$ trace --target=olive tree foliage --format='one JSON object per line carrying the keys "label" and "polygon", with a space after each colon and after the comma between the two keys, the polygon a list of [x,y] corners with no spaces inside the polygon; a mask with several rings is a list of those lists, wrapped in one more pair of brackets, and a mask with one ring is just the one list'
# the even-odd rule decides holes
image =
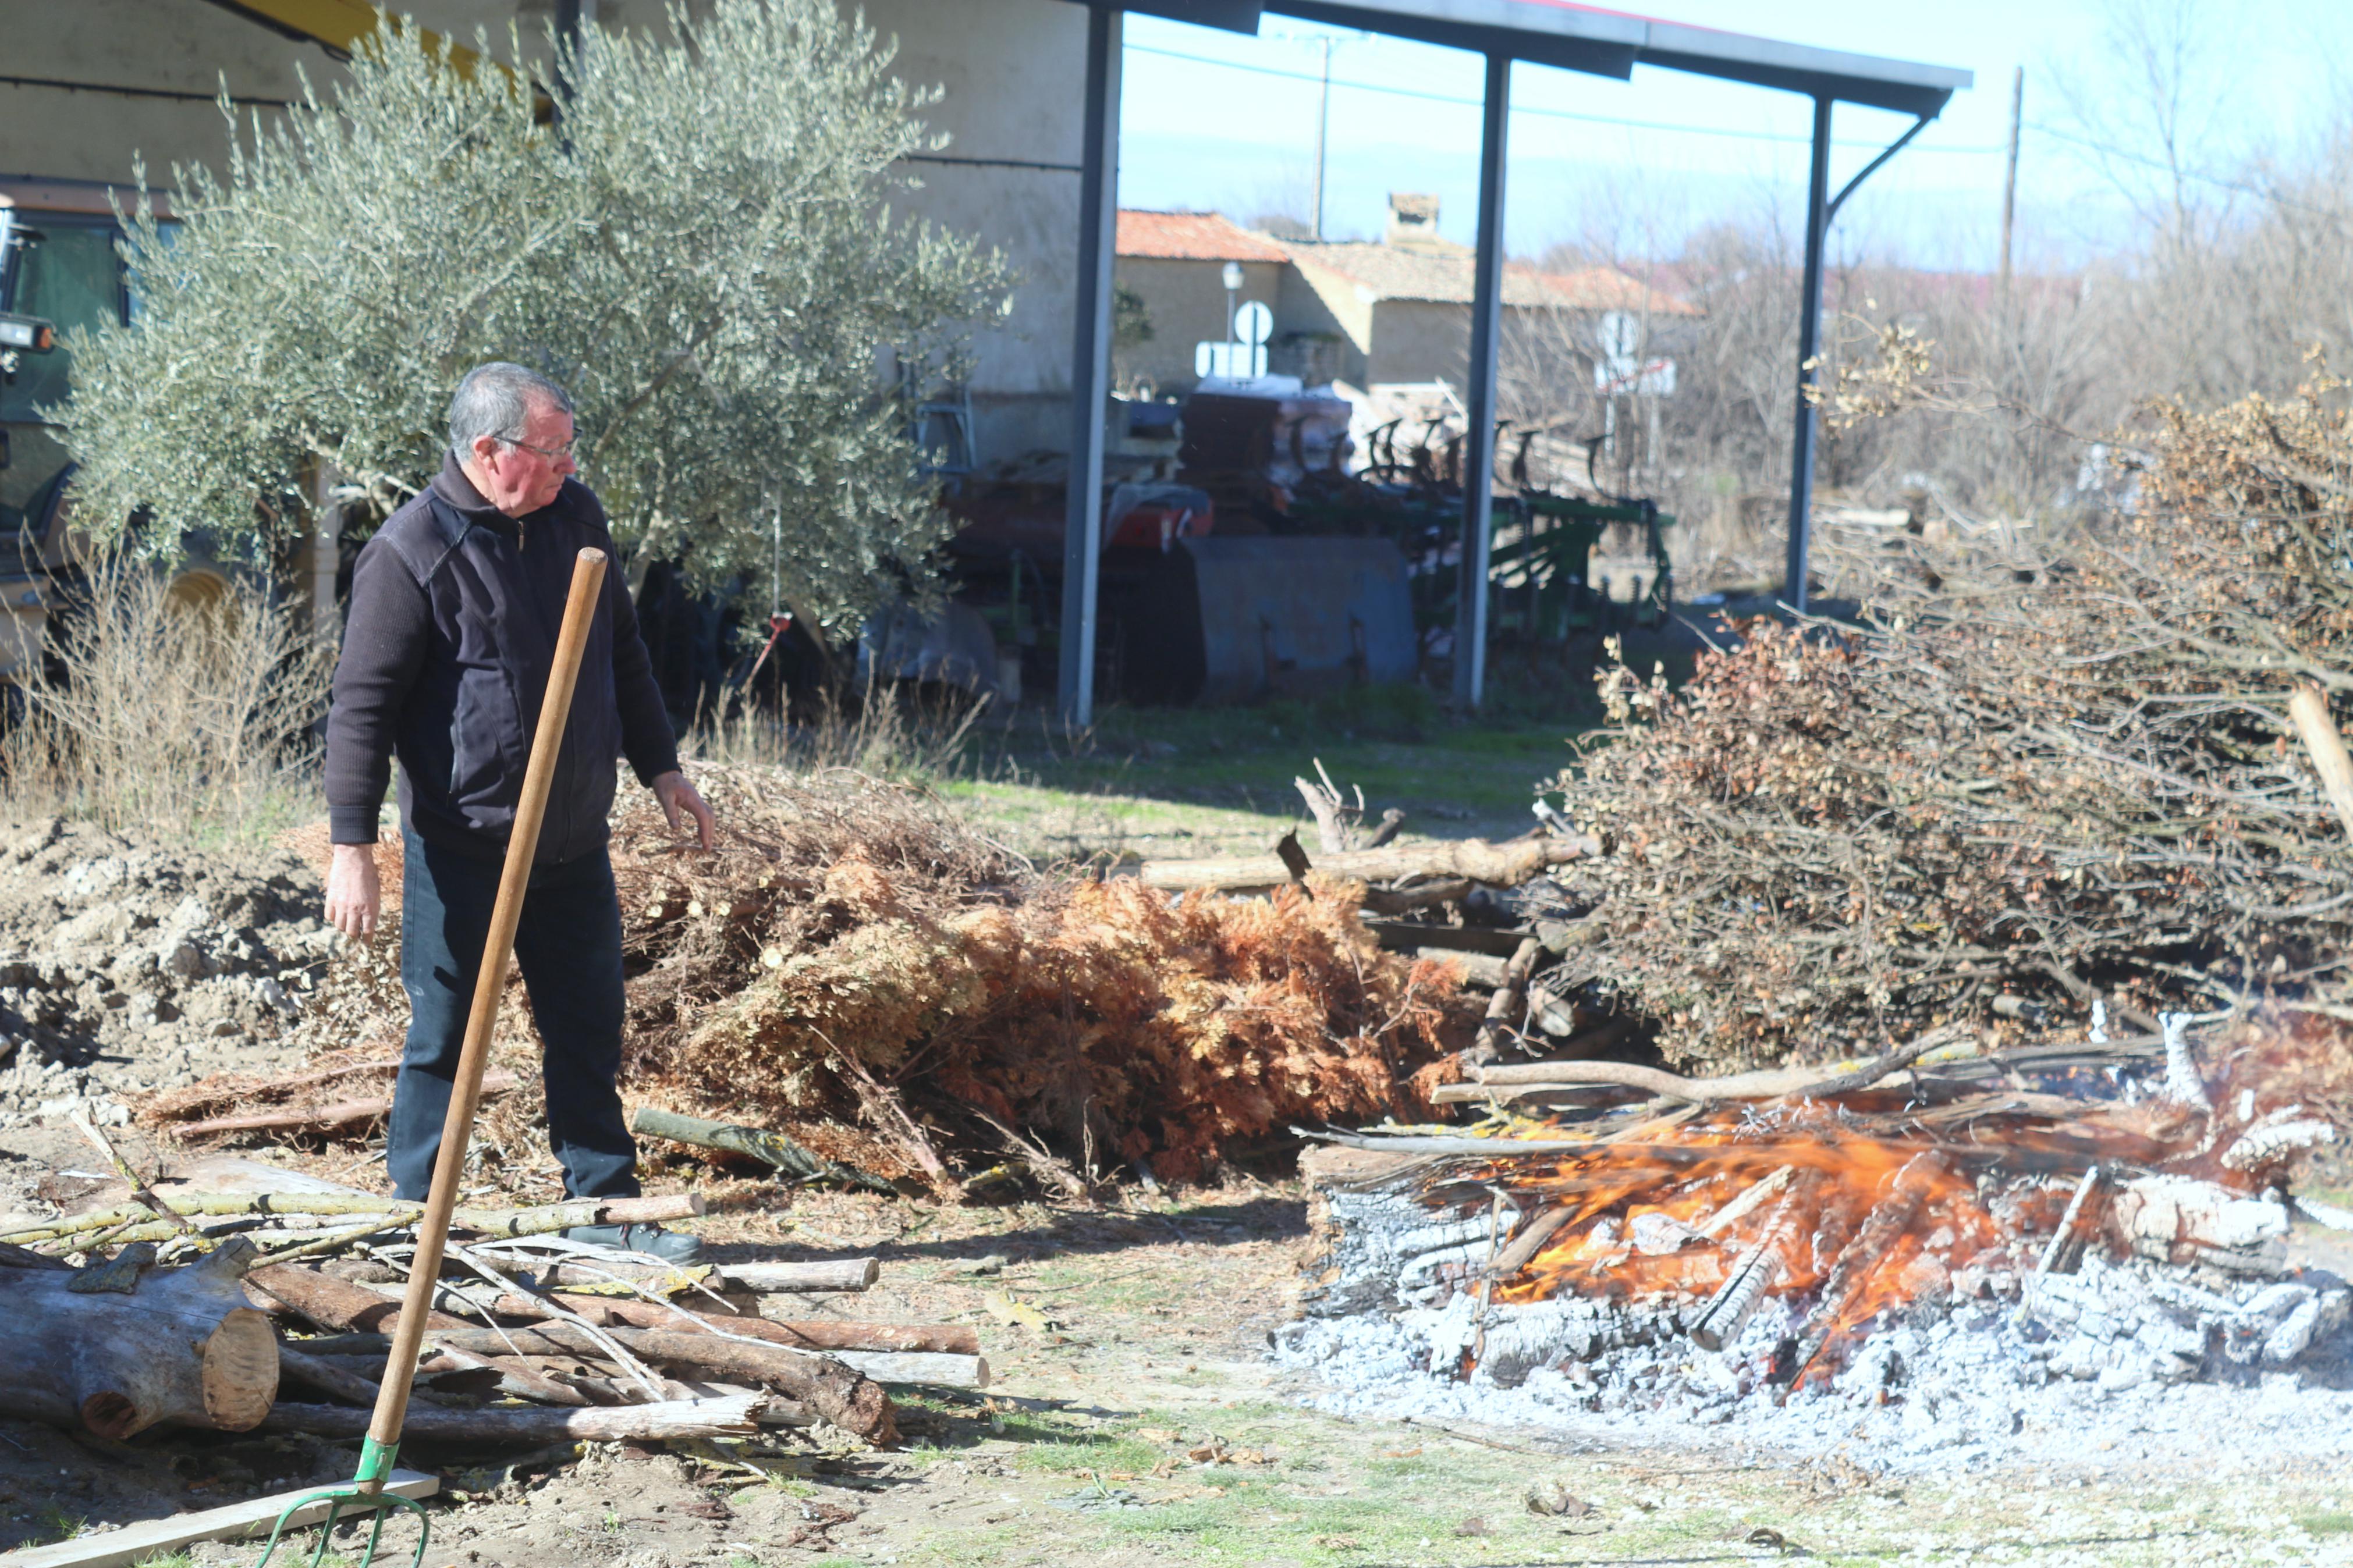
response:
{"label": "olive tree foliage", "polygon": [[385,38],[353,59],[349,83],[249,129],[224,177],[175,167],[177,232],[134,213],[128,255],[141,307],[130,326],[77,338],[68,441],[78,462],[77,516],[102,540],[162,553],[189,527],[257,557],[300,535],[314,475],[331,473],[383,512],[427,481],[442,461],[446,404],[466,368],[496,358],[540,368],[575,395],[582,475],[605,499],[618,542],[640,562],[681,556],[701,581],[766,577],[775,554],[795,602],[830,619],[902,588],[944,530],[895,387],[900,363],[956,369],[969,327],[1003,310],[1008,279],[994,252],[892,211],[892,198],[915,184],[901,159],[945,144],[921,119],[937,94],[893,78],[892,47],[828,0],[730,0],[697,20],[671,13],[673,42],[627,35],[595,37],[563,69],[571,89],[555,124],[540,123],[528,84],[500,68],[456,69],[406,37]]}

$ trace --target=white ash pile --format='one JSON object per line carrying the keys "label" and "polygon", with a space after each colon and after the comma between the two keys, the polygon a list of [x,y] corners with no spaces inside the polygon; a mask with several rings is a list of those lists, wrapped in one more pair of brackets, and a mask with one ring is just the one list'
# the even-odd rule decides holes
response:
{"label": "white ash pile", "polygon": [[[2289,1193],[2298,1155],[2336,1139],[2341,1032],[2306,1018],[2242,1025],[2203,1075],[2184,1039],[2106,1049],[2104,1064],[2001,1061],[1908,1066],[1899,1092],[1876,1070],[1756,1097],[1759,1079],[1685,1080],[1685,1100],[1499,1123],[1485,1136],[1354,1135],[1304,1161],[1324,1244],[1296,1321],[1273,1336],[1275,1359],[1321,1377],[1320,1405],[1347,1412],[1543,1426],[1570,1436],[1767,1443],[1795,1454],[1850,1448],[1907,1465],[2177,1459],[2230,1432],[2232,1462],[2353,1452],[2353,1292],[2334,1268],[2353,1258],[2353,1215]],[[2179,1454],[2166,1434],[2201,1435]]]}
{"label": "white ash pile", "polygon": [[1699,1351],[1670,1310],[1584,1300],[1479,1310],[1476,1294],[1450,1289],[1437,1305],[1290,1323],[1274,1334],[1274,1359],[1321,1380],[1312,1403],[1340,1414],[1537,1427],[1571,1442],[1766,1446],[1790,1458],[1844,1453],[1899,1469],[1968,1468],[2010,1463],[2225,1467],[2353,1456],[2353,1334],[2347,1330],[2348,1288],[2317,1269],[2288,1281],[2235,1279],[2136,1259],[2113,1264],[2094,1257],[2075,1275],[2030,1279],[2022,1301],[2011,1281],[1984,1281],[1979,1295],[1920,1304],[1878,1329],[1833,1380],[1790,1391],[1773,1375],[1804,1315],[1791,1303],[1769,1302],[1722,1353]]}
{"label": "white ash pile", "polygon": [[111,1125],[130,1120],[124,1099],[185,1083],[221,1069],[268,1070],[280,1063],[280,1033],[297,1015],[337,936],[319,918],[320,883],[298,855],[280,849],[199,850],[129,841],[91,826],[51,819],[18,828],[0,844],[0,1128],[79,1112]]}

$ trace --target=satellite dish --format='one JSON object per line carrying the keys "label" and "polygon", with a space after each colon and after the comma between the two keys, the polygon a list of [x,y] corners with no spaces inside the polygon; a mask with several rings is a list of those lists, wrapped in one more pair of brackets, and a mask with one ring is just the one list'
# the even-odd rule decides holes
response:
{"label": "satellite dish", "polygon": [[1264,302],[1253,300],[1241,305],[1235,315],[1234,331],[1238,341],[1254,348],[1267,343],[1271,334],[1273,321],[1271,310]]}

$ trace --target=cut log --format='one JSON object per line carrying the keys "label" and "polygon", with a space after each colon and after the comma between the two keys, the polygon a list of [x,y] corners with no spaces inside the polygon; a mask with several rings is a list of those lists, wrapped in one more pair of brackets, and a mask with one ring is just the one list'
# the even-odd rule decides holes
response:
{"label": "cut log", "polygon": [[1466,879],[1455,878],[1419,882],[1398,888],[1367,887],[1361,906],[1377,915],[1394,915],[1412,912],[1444,903],[1459,902],[1467,898],[1475,884]]}
{"label": "cut log", "polygon": [[861,1291],[872,1286],[879,1278],[879,1260],[870,1258],[818,1259],[801,1262],[720,1263],[718,1269],[723,1279],[754,1293]]}
{"label": "cut log", "polygon": [[714,1121],[648,1107],[637,1111],[630,1127],[638,1135],[744,1155],[803,1180],[828,1179],[895,1196],[898,1191],[889,1181],[874,1173],[819,1155],[783,1134],[766,1129]]}
{"label": "cut log", "polygon": [[[1874,1273],[1894,1250],[1895,1243],[1911,1229],[1939,1182],[1949,1173],[1948,1163],[1934,1150],[1916,1155],[1895,1173],[1883,1194],[1846,1246],[1840,1249],[1815,1306],[1799,1332],[1789,1375],[1793,1383],[1804,1380],[1810,1367],[1856,1312]],[[1818,1220],[1817,1246],[1823,1245]]]}
{"label": "cut log", "polygon": [[1741,1331],[1785,1267],[1783,1249],[1792,1237],[1795,1222],[1790,1196],[1785,1195],[1759,1240],[1740,1257],[1713,1298],[1691,1325],[1690,1337],[1702,1350],[1721,1351],[1737,1341]]}
{"label": "cut log", "polygon": [[[1330,879],[1384,883],[1409,876],[1462,879],[1494,886],[1517,886],[1551,866],[1562,865],[1599,853],[1598,840],[1552,838],[1496,844],[1475,839],[1324,855],[1314,862],[1314,869]],[[1275,887],[1295,879],[1279,855],[1232,858],[1146,861],[1138,872],[1145,886],[1164,890],[1233,890]]]}
{"label": "cut log", "polygon": [[[400,1310],[398,1302],[365,1287],[315,1269],[289,1265],[272,1265],[253,1270],[247,1278],[248,1294],[266,1311],[282,1305],[324,1329],[390,1333],[396,1331]],[[429,1329],[461,1329],[470,1326],[451,1315],[436,1311],[427,1316]]]}
{"label": "cut log", "polygon": [[1517,1034],[1518,1020],[1525,1010],[1525,989],[1538,960],[1546,952],[1544,945],[1532,935],[1520,942],[1506,964],[1502,983],[1492,996],[1474,1042],[1473,1052],[1477,1058],[1491,1058],[1498,1049],[1504,1034]]}
{"label": "cut log", "polygon": [[2155,1174],[2122,1183],[2108,1210],[2114,1223],[2134,1251],[2177,1263],[2203,1262],[2241,1272],[2265,1274],[2278,1271],[2289,1226],[2288,1212],[2283,1204],[2242,1195],[2210,1182],[2182,1175]]}
{"label": "cut log", "polygon": [[[178,1126],[174,1131],[184,1139],[245,1131],[329,1131],[360,1121],[375,1120],[388,1114],[393,1102],[389,1097],[370,1097],[311,1107],[292,1108],[216,1118]],[[485,1098],[512,1090],[520,1081],[512,1072],[501,1071],[486,1073],[480,1092]]]}
{"label": "cut log", "polygon": [[1556,1205],[1545,1210],[1520,1230],[1486,1268],[1485,1273],[1491,1279],[1505,1279],[1524,1268],[1571,1216],[1572,1211],[1567,1207]]}
{"label": "cut log", "polygon": [[253,1428],[269,1409],[279,1384],[279,1348],[268,1317],[248,1305],[237,1279],[248,1247],[223,1247],[189,1268],[145,1269],[131,1292],[77,1293],[71,1287],[84,1271],[0,1269],[0,1310],[12,1328],[0,1338],[0,1411],[120,1439],[162,1423],[240,1432]]}
{"label": "cut log", "polygon": [[1386,950],[1398,951],[1433,949],[1482,954],[1500,960],[1508,960],[1530,933],[1525,930],[1504,927],[1437,925],[1400,921],[1374,920],[1364,923]]}
{"label": "cut log", "polygon": [[[406,1439],[540,1446],[567,1441],[651,1441],[754,1435],[766,1397],[757,1394],[712,1399],[543,1410],[411,1409],[403,1432]],[[338,1438],[364,1436],[371,1418],[370,1411],[332,1405],[279,1405],[262,1424],[262,1429]]]}
{"label": "cut log", "polygon": [[1472,951],[1435,947],[1420,947],[1413,950],[1412,956],[1418,960],[1451,964],[1460,970],[1461,989],[1500,992],[1507,983],[1508,959]]}

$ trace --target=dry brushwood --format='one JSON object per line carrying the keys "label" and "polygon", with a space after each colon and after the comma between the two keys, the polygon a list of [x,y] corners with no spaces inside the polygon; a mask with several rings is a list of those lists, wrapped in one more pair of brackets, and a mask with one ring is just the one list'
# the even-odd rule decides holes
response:
{"label": "dry brushwood", "polygon": [[650,967],[632,986],[635,1089],[782,1131],[822,1156],[890,1175],[938,1180],[936,1139],[994,1151],[1002,1141],[987,1122],[1040,1134],[1078,1161],[1145,1158],[1176,1177],[1279,1131],[1292,1118],[1360,1117],[1414,1108],[1406,1079],[1441,1049],[1453,1003],[1445,968],[1383,954],[1357,920],[1353,884],[1321,901],[1288,888],[1270,900],[1171,898],[1126,879],[1101,884],[1044,877],[957,823],[926,795],[845,773],[801,783],[764,769],[698,769],[730,831],[728,845],[710,858],[679,849],[649,802],[625,805],[617,827],[617,864],[636,956]]}
{"label": "dry brushwood", "polygon": [[1708,656],[1680,692],[1618,668],[1604,676],[1604,696],[1621,728],[1559,779],[1569,816],[1605,837],[1609,852],[1580,873],[1607,900],[1600,980],[1661,1024],[1660,1047],[1677,1060],[1727,1066],[1864,1053],[1949,1019],[2010,1035],[2026,1020],[2086,1022],[2096,999],[2116,1017],[2216,1007],[2278,988],[2327,1003],[2353,932],[2353,858],[2286,710],[2299,679],[2343,696],[2353,680],[2353,427],[2315,395],[2287,407],[2253,401],[2205,416],[2162,409],[2137,515],[2029,548],[2014,538],[1938,544],[1910,535],[1846,574],[1867,603],[1860,626],[1748,625],[1737,648]]}

